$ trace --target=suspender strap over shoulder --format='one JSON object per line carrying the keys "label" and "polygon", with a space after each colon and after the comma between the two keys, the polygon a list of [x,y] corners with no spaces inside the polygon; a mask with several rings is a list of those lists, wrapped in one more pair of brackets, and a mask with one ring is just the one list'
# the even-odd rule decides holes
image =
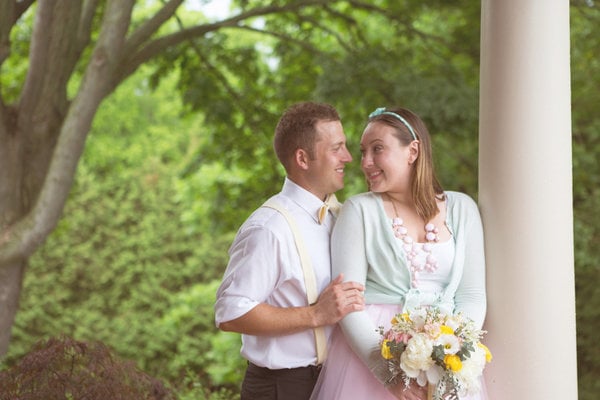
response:
{"label": "suspender strap over shoulder", "polygon": [[[286,209],[273,199],[270,199],[262,206],[274,209],[284,216],[293,234],[303,271],[308,304],[311,305],[317,302],[318,294],[316,279],[312,265],[306,247],[296,223],[292,216]],[[314,331],[317,353],[317,364],[321,364],[326,359],[326,341],[324,327],[316,327]]]}

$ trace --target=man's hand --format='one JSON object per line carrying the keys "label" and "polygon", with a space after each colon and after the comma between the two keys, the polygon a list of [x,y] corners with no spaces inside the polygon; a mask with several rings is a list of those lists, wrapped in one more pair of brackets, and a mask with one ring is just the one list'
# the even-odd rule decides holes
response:
{"label": "man's hand", "polygon": [[315,304],[311,306],[295,307],[278,307],[263,303],[259,304],[247,313],[236,319],[221,323],[219,327],[225,331],[230,331],[252,335],[285,335],[321,326],[335,324],[347,314],[354,311],[359,311],[364,309],[363,285],[353,282],[344,282],[341,274],[330,283],[322,292]]}
{"label": "man's hand", "polygon": [[315,315],[315,322],[316,326],[321,326],[335,324],[346,315],[351,312],[364,310],[364,285],[354,282],[343,282],[343,274],[340,274],[323,290],[314,306],[313,304]]}

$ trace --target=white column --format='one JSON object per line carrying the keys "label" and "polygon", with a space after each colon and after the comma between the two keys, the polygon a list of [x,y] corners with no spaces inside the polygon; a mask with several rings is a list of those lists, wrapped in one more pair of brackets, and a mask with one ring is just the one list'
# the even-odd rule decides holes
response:
{"label": "white column", "polygon": [[485,328],[489,331],[486,341],[495,357],[486,368],[487,387],[491,400],[577,400],[577,390],[571,153],[569,0],[482,0],[479,186],[479,198],[486,237],[487,281],[489,305]]}

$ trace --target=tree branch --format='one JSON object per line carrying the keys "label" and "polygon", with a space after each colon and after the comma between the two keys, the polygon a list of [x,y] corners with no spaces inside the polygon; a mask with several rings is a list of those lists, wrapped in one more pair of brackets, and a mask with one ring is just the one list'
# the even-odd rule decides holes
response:
{"label": "tree branch", "polygon": [[228,27],[239,27],[239,23],[250,18],[278,13],[292,12],[310,6],[331,4],[330,0],[306,0],[280,6],[273,5],[255,8],[215,23],[204,24],[188,28],[156,39],[146,44],[140,43],[138,50],[128,47],[120,69],[121,73],[118,79],[117,83],[122,81],[134,72],[142,64],[155,57],[167,48],[176,46],[191,39],[203,36],[207,33]]}
{"label": "tree branch", "polygon": [[307,16],[300,16],[301,20],[309,22],[312,25],[316,27],[322,31],[327,33],[333,37],[344,50],[351,52],[352,50],[352,46],[348,45],[342,38],[338,33],[322,24],[314,18]]}
{"label": "tree branch", "polygon": [[125,45],[125,53],[127,54],[134,51],[151,37],[163,24],[165,22],[173,16],[180,5],[182,4],[183,0],[171,0],[161,8],[154,16],[143,24],[134,32],[129,37]]}
{"label": "tree branch", "polygon": [[34,206],[29,213],[16,224],[5,229],[0,239],[1,254],[3,263],[25,258],[31,255],[57,224],[65,204],[74,179],[76,169],[85,145],[85,141],[98,107],[109,92],[110,84],[123,47],[124,39],[131,17],[134,0],[109,0],[98,40],[78,93],[72,103],[61,127],[54,153],[42,188]]}
{"label": "tree branch", "polygon": [[16,7],[15,20],[12,22],[14,23],[26,12],[35,1],[36,0],[22,0],[20,1],[16,1]]}
{"label": "tree branch", "polygon": [[84,0],[78,26],[77,35],[77,53],[81,55],[85,48],[89,43],[90,38],[93,25],[93,21],[96,10],[98,6],[98,0]]}
{"label": "tree branch", "polygon": [[27,115],[31,113],[35,106],[39,98],[40,89],[43,85],[44,73],[47,63],[51,37],[47,34],[51,30],[53,19],[53,13],[54,3],[45,1],[39,4],[36,14],[34,24],[29,55],[29,69],[25,81],[19,102],[19,108],[23,115]]}
{"label": "tree branch", "polygon": [[1,3],[0,4],[0,65],[2,65],[10,53],[10,32],[14,23],[15,5],[13,1],[6,1]]}
{"label": "tree branch", "polygon": [[[324,7],[330,14],[335,16],[343,20],[348,24],[353,27],[357,27],[358,26],[358,22],[353,18],[345,14],[341,13],[336,10],[335,10],[328,6]],[[359,29],[353,33],[362,40],[364,43],[365,39],[360,33],[360,29]]]}
{"label": "tree branch", "polygon": [[317,54],[321,54],[324,52],[319,49],[313,46],[309,43],[284,34],[278,32],[265,29],[261,29],[255,28],[251,26],[244,25],[235,27],[235,29],[244,30],[262,34],[269,36],[288,42],[295,44],[300,47],[310,52]]}

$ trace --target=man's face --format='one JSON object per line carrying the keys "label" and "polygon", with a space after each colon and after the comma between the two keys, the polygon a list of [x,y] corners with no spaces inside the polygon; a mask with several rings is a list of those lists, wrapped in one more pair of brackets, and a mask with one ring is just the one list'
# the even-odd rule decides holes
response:
{"label": "man's face", "polygon": [[346,164],[352,161],[352,157],[346,146],[346,138],[340,121],[319,121],[316,126],[318,134],[318,139],[315,145],[314,159],[310,160],[308,170],[313,193],[322,199],[328,194],[333,193],[343,188],[344,184],[344,169]]}

